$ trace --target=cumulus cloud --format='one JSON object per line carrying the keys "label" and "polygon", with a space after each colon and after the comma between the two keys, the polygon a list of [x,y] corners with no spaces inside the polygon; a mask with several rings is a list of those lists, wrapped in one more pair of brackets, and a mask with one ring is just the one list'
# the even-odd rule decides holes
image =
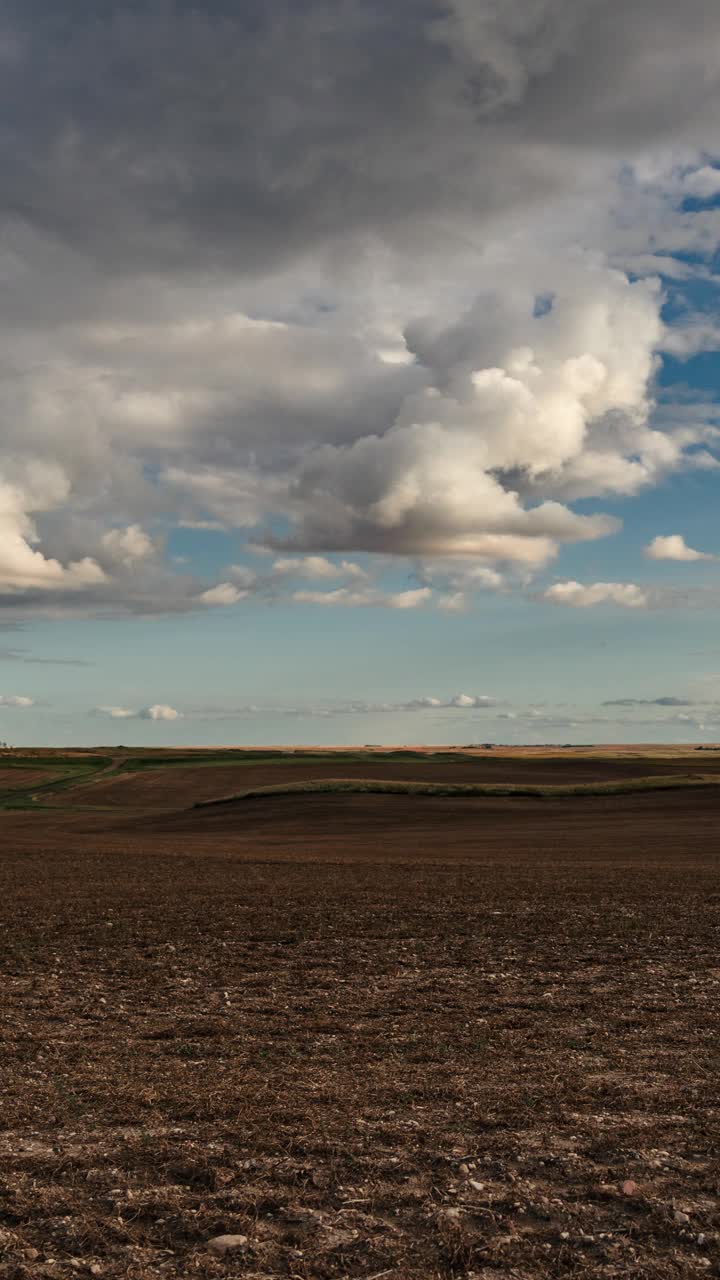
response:
{"label": "cumulus cloud", "polygon": [[47,509],[68,497],[68,487],[62,473],[58,470],[29,462],[25,488],[0,482],[0,592],[13,593],[36,589],[55,592],[61,590],[78,591],[105,581],[105,576],[99,565],[91,557],[84,557],[64,566],[56,558],[49,558],[35,545],[39,539],[31,515]]}
{"label": "cumulus cloud", "polygon": [[600,582],[592,584],[584,584],[574,581],[556,583],[532,599],[546,600],[554,604],[577,608],[611,605],[632,609],[665,610],[717,610],[720,606],[720,590],[716,587],[698,587],[685,589],[629,583]]}
{"label": "cumulus cloud", "polygon": [[496,707],[500,704],[497,699],[489,695],[469,695],[462,693],[445,700],[430,696],[419,697],[405,702],[376,704],[368,703],[359,703],[351,704],[356,710],[394,712],[419,712],[444,710],[455,711],[488,710]]}
{"label": "cumulus cloud", "polygon": [[223,582],[199,594],[198,599],[202,604],[209,606],[230,606],[236,604],[246,596],[247,592],[240,589],[230,582]]}
{"label": "cumulus cloud", "polygon": [[399,610],[408,610],[418,608],[430,602],[433,593],[430,588],[424,587],[397,592],[385,593],[373,588],[352,589],[346,586],[328,592],[316,591],[297,591],[292,594],[292,600],[299,604],[318,605],[328,607],[381,607]]}
{"label": "cumulus cloud", "polygon": [[108,705],[99,706],[94,710],[98,713],[106,715],[113,719],[139,719],[153,721],[175,721],[182,718],[182,713],[169,705],[163,704],[155,704],[140,710],[132,710],[120,706]]}
{"label": "cumulus cloud", "polygon": [[448,706],[459,709],[472,709],[483,708],[496,705],[496,701],[492,698],[484,695],[478,696],[463,694],[457,695],[449,701]]}
{"label": "cumulus cloud", "polygon": [[385,701],[377,702],[356,699],[318,704],[261,706],[253,703],[225,706],[204,706],[192,708],[191,713],[194,718],[214,720],[260,715],[264,717],[271,715],[299,717],[322,718],[363,715],[385,715],[426,712],[491,710],[500,705],[498,700],[488,695],[467,695],[461,694],[448,699],[431,696],[423,696],[400,702]]}
{"label": "cumulus cloud", "polygon": [[169,705],[161,704],[155,704],[139,712],[140,718],[153,721],[174,721],[182,717],[182,713]]}
{"label": "cumulus cloud", "polygon": [[11,708],[26,709],[34,705],[34,699],[26,696],[18,695],[0,695],[0,708]]}
{"label": "cumulus cloud", "polygon": [[686,195],[703,200],[711,200],[720,193],[720,168],[708,165],[703,166],[685,174],[683,180],[683,190]]}
{"label": "cumulus cloud", "polygon": [[122,529],[112,529],[103,534],[101,540],[102,546],[112,559],[126,566],[130,567],[154,554],[155,548],[151,539],[137,523]]}
{"label": "cumulus cloud", "polygon": [[656,560],[664,560],[686,562],[691,562],[715,559],[712,555],[695,550],[687,545],[682,535],[676,534],[667,536],[657,535],[645,549],[646,557]]}
{"label": "cumulus cloud", "polygon": [[555,604],[578,608],[587,608],[605,604],[611,604],[633,609],[648,608],[649,600],[648,593],[634,583],[598,583],[587,585],[574,581],[568,581],[555,584],[547,589],[543,594],[543,598]]}
{"label": "cumulus cloud", "polygon": [[[561,282],[551,311],[534,312],[531,283],[509,288],[505,280],[445,329],[431,320],[418,320],[406,329],[406,337],[425,376],[425,387],[405,397],[395,420],[381,433],[361,436],[349,444],[327,444],[306,453],[290,491],[290,510],[296,512],[297,531],[286,544],[312,550],[324,547],[542,563],[554,555],[560,542],[602,538],[619,527],[610,516],[580,516],[558,500],[616,492],[631,493],[680,461],[683,443],[649,427],[648,386],[653,367],[653,352],[661,337],[656,283],[647,280],[631,284],[625,276],[580,256],[556,263]],[[531,279],[538,267],[530,259],[524,264]]]}
{"label": "cumulus cloud", "polygon": [[[720,188],[709,155],[720,124],[719,11],[713,0],[619,2],[447,0],[443,5],[354,3],[155,5],[131,6],[110,0],[88,20],[81,5],[13,2],[3,14],[3,93],[11,125],[3,143],[3,316],[0,320],[0,599],[7,609],[166,612],[235,604],[245,590],[269,595],[267,586],[227,573],[210,585],[178,572],[151,531],[179,526],[237,530],[274,548],[276,578],[337,581],[337,591],[289,594],[298,603],[413,606],[410,595],[362,585],[364,571],[351,559],[336,565],[331,553],[447,559],[528,576],[551,562],[565,543],[599,540],[618,530],[617,518],[573,509],[576,500],[631,496],[681,467],[712,465],[713,434],[706,419],[661,421],[654,402],[659,354],[685,354],[716,341],[710,324],[665,325],[659,273],[679,284],[711,260],[720,236],[718,211],[702,207]],[[481,580],[441,589],[439,607],[456,613]]]}
{"label": "cumulus cloud", "polygon": [[331,579],[341,577],[348,577],[362,579],[367,577],[366,571],[356,563],[344,560],[339,563],[334,562],[323,556],[296,556],[276,559],[272,566],[272,574],[284,577],[296,577],[312,579]]}

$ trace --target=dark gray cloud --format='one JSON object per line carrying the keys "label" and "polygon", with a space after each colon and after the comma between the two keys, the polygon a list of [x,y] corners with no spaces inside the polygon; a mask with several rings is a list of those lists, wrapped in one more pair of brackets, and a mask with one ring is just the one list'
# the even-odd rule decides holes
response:
{"label": "dark gray cloud", "polygon": [[[443,214],[474,220],[526,201],[562,180],[545,147],[617,152],[677,137],[701,143],[718,117],[716,44],[720,34],[720,13],[712,0],[632,0],[622,3],[507,0],[501,7],[471,0],[331,3],[276,0],[262,5],[206,0],[202,7],[164,0],[137,6],[120,0],[90,5],[49,1],[5,5],[2,42],[3,196],[7,214],[111,265],[175,270],[232,261],[233,270],[256,272],[351,231],[402,235]],[[575,161],[563,166],[563,181],[571,184]]]}

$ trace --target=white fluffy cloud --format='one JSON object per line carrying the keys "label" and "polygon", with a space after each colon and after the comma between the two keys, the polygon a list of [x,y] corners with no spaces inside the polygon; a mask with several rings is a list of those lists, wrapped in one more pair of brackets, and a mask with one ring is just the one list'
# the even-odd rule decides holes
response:
{"label": "white fluffy cloud", "polygon": [[676,534],[667,536],[657,535],[645,549],[646,556],[651,559],[686,562],[693,562],[714,559],[712,555],[695,550],[686,544],[682,535]]}
{"label": "white fluffy cloud", "polygon": [[230,606],[236,604],[246,596],[247,592],[240,589],[230,582],[223,582],[199,594],[198,599],[202,604],[209,606]]}
{"label": "white fluffy cloud", "polygon": [[163,704],[154,704],[146,708],[139,710],[132,710],[120,706],[108,705],[100,706],[95,709],[97,713],[106,715],[113,719],[127,720],[132,719],[140,719],[159,722],[171,722],[182,718],[182,713],[169,705]]}
{"label": "white fluffy cloud", "polygon": [[9,708],[26,709],[34,706],[34,699],[26,696],[18,695],[0,695],[0,708]]}
{"label": "white fluffy cloud", "polygon": [[170,706],[165,704],[155,704],[139,712],[140,718],[153,721],[174,721],[182,717],[182,713]]}
{"label": "white fluffy cloud", "polygon": [[219,706],[203,706],[192,708],[190,714],[197,719],[230,719],[257,715],[264,716],[273,715],[299,717],[319,717],[326,718],[361,715],[385,715],[409,713],[491,711],[500,705],[498,700],[488,695],[470,695],[460,694],[448,699],[431,696],[423,696],[402,702],[353,700],[317,704],[260,706],[256,704],[247,704]]}
{"label": "white fluffy cloud", "polygon": [[[469,695],[462,693],[445,700],[430,696],[419,697],[402,703],[357,703],[347,704],[352,710],[367,712],[408,712],[489,710],[497,707],[499,703],[497,699],[488,695]],[[335,714],[342,714],[343,710],[342,704],[336,710]]]}
{"label": "white fluffy cloud", "polygon": [[599,538],[618,529],[617,521],[604,516],[578,516],[557,498],[633,492],[679,462],[685,442],[650,428],[648,391],[655,351],[662,334],[657,286],[652,280],[630,284],[625,276],[579,254],[555,260],[556,288],[550,309],[534,312],[535,290],[540,288],[539,265],[527,256],[523,263],[528,279],[500,277],[484,298],[445,328],[427,319],[406,326],[405,337],[424,373],[424,386],[405,397],[394,420],[384,432],[308,451],[290,490],[290,510],[297,512],[295,543],[302,548],[335,548],[541,563],[553,556],[560,542]]}
{"label": "white fluffy cloud", "polygon": [[154,554],[155,548],[152,541],[139,524],[134,524],[122,529],[112,529],[103,534],[101,541],[103,547],[113,559],[126,566],[130,567]]}
{"label": "white fluffy cloud", "polygon": [[272,574],[283,577],[297,577],[311,579],[333,579],[344,577],[363,579],[367,577],[366,571],[357,563],[343,560],[339,563],[330,560],[326,557],[315,555],[277,558],[272,565]]}
{"label": "white fluffy cloud", "polygon": [[328,607],[381,607],[399,610],[408,610],[418,608],[430,602],[433,593],[430,588],[424,587],[397,592],[386,593],[371,587],[358,589],[342,587],[331,591],[297,591],[292,594],[292,600],[299,604],[307,604]]}
{"label": "white fluffy cloud", "polygon": [[450,700],[448,705],[454,708],[461,709],[477,709],[491,707],[497,705],[496,700],[486,695],[475,695],[459,694]]}
{"label": "white fluffy cloud", "polygon": [[648,607],[649,601],[648,593],[635,584],[627,583],[599,582],[587,586],[575,581],[556,583],[544,592],[543,598],[552,603],[577,608],[586,608],[604,604],[611,604],[633,609]]}
{"label": "white fluffy cloud", "polygon": [[77,591],[102,583],[106,577],[99,565],[91,557],[84,557],[65,566],[54,558],[49,558],[33,545],[39,540],[31,515],[46,510],[68,499],[69,487],[60,468],[47,467],[29,460],[27,467],[24,487],[0,482],[0,592],[12,594],[29,590],[54,591]]}
{"label": "white fluffy cloud", "polygon": [[703,200],[710,200],[720,193],[720,168],[705,165],[684,175],[683,182],[683,188],[686,195]]}

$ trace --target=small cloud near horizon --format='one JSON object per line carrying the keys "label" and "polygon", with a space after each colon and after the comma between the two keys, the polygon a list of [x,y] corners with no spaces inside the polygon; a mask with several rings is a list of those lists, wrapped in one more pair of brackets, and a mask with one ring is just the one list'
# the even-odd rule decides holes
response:
{"label": "small cloud near horizon", "polygon": [[543,593],[541,598],[558,605],[576,608],[587,608],[602,604],[612,604],[627,608],[647,608],[649,603],[648,594],[636,584],[630,583],[602,582],[584,585],[576,581],[567,581],[554,584]]}
{"label": "small cloud near horizon", "polygon": [[679,534],[664,536],[656,536],[643,550],[647,558],[662,561],[689,562],[706,561],[716,559],[713,555],[693,549],[686,544],[683,536]]}
{"label": "small cloud near horizon", "polygon": [[183,713],[166,704],[154,704],[146,708],[135,710],[113,705],[102,705],[94,708],[93,714],[99,714],[106,715],[113,719],[125,720],[132,719],[137,719],[153,721],[173,721],[183,718]]}

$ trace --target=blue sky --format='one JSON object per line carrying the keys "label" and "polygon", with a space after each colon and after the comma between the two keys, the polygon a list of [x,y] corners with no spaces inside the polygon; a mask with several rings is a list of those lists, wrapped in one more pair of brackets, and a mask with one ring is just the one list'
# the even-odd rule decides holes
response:
{"label": "blue sky", "polygon": [[720,158],[713,149],[720,124],[720,14],[710,0],[643,0],[607,5],[449,0],[442,8],[411,0],[392,6],[267,3],[249,22],[220,1],[128,7],[111,0],[89,25],[75,5],[9,5],[0,42],[6,112],[0,272],[0,739],[19,744],[617,742],[720,741],[720,536],[716,520],[720,442]]}

